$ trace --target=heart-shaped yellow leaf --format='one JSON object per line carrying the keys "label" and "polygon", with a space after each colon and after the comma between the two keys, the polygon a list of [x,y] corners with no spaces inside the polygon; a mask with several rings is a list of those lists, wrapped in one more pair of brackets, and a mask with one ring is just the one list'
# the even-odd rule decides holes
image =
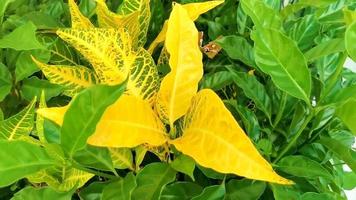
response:
{"label": "heart-shaped yellow leaf", "polygon": [[191,99],[196,93],[198,88],[198,84],[203,74],[202,54],[198,45],[198,32],[193,22],[186,11],[181,5],[177,4],[174,7],[168,22],[167,36],[165,45],[170,56],[169,63],[171,70],[163,79],[157,95],[156,109],[162,119],[172,126],[174,122],[185,114],[189,107]]}
{"label": "heart-shaped yellow leaf", "polygon": [[262,157],[231,114],[224,105],[220,98],[211,89],[206,89],[201,91],[193,98],[191,106],[184,120],[183,136],[171,142],[178,150],[185,154],[190,156],[199,164],[205,167],[210,168],[222,173],[231,173],[253,179],[267,181],[282,184],[292,184],[292,182],[280,176],[274,172],[270,164]]}

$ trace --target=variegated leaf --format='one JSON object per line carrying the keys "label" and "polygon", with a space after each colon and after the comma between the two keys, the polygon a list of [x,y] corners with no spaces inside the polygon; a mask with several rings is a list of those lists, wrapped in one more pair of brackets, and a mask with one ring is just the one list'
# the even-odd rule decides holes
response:
{"label": "variegated leaf", "polygon": [[131,150],[128,148],[109,148],[109,151],[111,155],[111,158],[113,162],[115,168],[120,169],[129,169],[133,170],[133,156]]}
{"label": "variegated leaf", "polygon": [[46,77],[50,82],[54,84],[58,84],[64,86],[64,94],[72,97],[76,94],[82,90],[91,86],[98,83],[98,79],[95,73],[90,69],[83,66],[77,66],[55,65],[48,65],[41,62],[33,58],[33,60],[42,71]]}
{"label": "variegated leaf", "polygon": [[[46,141],[46,139],[44,133],[44,118],[40,115],[37,114],[36,119],[36,132],[38,137],[41,142],[45,143]],[[45,92],[43,91],[42,91],[39,104],[39,109],[46,108],[47,108],[45,96]]]}
{"label": "variegated leaf", "polygon": [[133,41],[134,47],[143,47],[146,42],[147,36],[147,32],[150,20],[151,15],[150,8],[150,0],[124,0],[118,9],[118,14],[123,15],[127,15],[137,11],[139,12],[139,16],[138,20],[139,24],[139,30],[138,34],[133,36]]}
{"label": "variegated leaf", "polygon": [[135,59],[135,55],[131,48],[132,46],[130,37],[124,29],[108,29],[95,28],[86,30],[78,29],[59,29],[57,33],[60,37],[78,50],[92,65],[101,83],[113,85],[121,83],[125,80]]}
{"label": "variegated leaf", "polygon": [[89,19],[84,16],[83,15],[80,11],[74,0],[68,0],[69,10],[70,10],[71,18],[72,28],[78,29],[82,29],[93,28],[94,26],[92,24]]}
{"label": "variegated leaf", "polygon": [[25,139],[30,133],[34,126],[34,116],[35,114],[34,107],[35,109],[36,97],[30,104],[21,111],[15,115],[5,120],[0,122],[0,140],[8,140]]}

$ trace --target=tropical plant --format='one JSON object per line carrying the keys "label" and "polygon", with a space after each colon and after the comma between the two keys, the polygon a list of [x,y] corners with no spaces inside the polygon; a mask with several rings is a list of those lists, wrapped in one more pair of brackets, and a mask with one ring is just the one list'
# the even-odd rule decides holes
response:
{"label": "tropical plant", "polygon": [[[344,189],[354,189],[356,164],[352,147],[356,130],[354,122],[356,118],[355,73],[343,67],[347,57],[356,60],[356,52],[353,44],[356,43],[356,4],[351,0],[323,0],[316,2],[306,0],[283,2],[279,0],[199,1],[183,0],[174,3],[155,0],[125,0],[121,1],[83,0],[78,4],[73,0],[66,3],[60,0],[37,1],[33,0],[6,0],[0,4],[0,84],[0,159],[0,197],[4,199],[161,199],[346,199]],[[351,171],[344,170],[347,164]]]}

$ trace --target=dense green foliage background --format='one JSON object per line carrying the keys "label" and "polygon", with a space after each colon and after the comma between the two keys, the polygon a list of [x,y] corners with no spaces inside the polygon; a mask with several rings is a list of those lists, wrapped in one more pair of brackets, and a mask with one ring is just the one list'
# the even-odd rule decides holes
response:
{"label": "dense green foliage background", "polygon": [[[94,148],[77,157],[72,167],[97,174],[79,190],[74,184],[71,190],[60,192],[43,184],[34,184],[23,178],[39,169],[35,167],[22,167],[17,165],[33,162],[33,155],[42,162],[42,166],[50,166],[59,161],[51,158],[39,147],[21,140],[12,145],[5,139],[0,137],[0,199],[71,199],[121,199],[128,199],[132,191],[132,199],[232,199],[304,199],[346,199],[343,190],[356,188],[356,154],[352,147],[356,132],[356,74],[343,66],[347,57],[355,58],[356,1],[350,0],[291,1],[285,5],[279,0],[261,0],[267,8],[258,6],[250,7],[249,2],[243,6],[238,0],[225,0],[224,4],[201,16],[196,22],[198,29],[204,32],[204,45],[213,40],[222,47],[222,51],[213,59],[204,56],[204,77],[199,88],[212,88],[217,92],[264,157],[271,162],[280,174],[297,184],[290,186],[283,186],[221,174],[194,164],[193,160],[183,157],[169,164],[160,162],[154,154],[148,153],[141,164],[142,171],[110,169],[111,160],[106,153]],[[44,62],[55,64],[79,63],[85,66],[90,66],[79,54],[54,34],[56,27],[70,27],[70,16],[67,3],[62,0],[0,0],[0,135],[5,120],[24,109],[33,109],[35,96],[38,100],[44,90],[48,107],[66,105],[71,99],[62,95],[63,87],[48,82],[32,60],[31,55]],[[169,17],[172,1],[151,0],[151,18],[147,46],[151,43],[160,31],[165,20]],[[100,86],[104,87],[98,93],[93,89],[80,93],[83,97],[76,102],[80,105],[87,104],[86,97],[93,97],[92,102],[99,107],[110,103],[122,89]],[[53,151],[58,153],[59,127],[45,120],[45,137],[53,146]],[[79,6],[82,13],[96,23],[95,0],[81,0]],[[114,12],[121,1],[108,0],[108,5]],[[39,137],[34,129],[23,131],[35,140]],[[167,73],[168,66],[158,65],[161,76]],[[305,61],[309,70],[294,68]],[[279,78],[281,72],[293,75],[288,79]],[[353,171],[348,172],[342,167],[347,164]],[[199,2],[191,0],[176,1],[182,3]],[[153,58],[158,59],[160,51],[156,50]],[[9,186],[3,183],[8,180],[15,182]],[[276,65],[290,69],[287,73]],[[262,29],[263,24],[275,29]],[[19,167],[9,172],[11,166]],[[268,48],[279,54],[269,53]],[[274,12],[279,13],[280,17],[275,16]],[[278,59],[285,62],[278,64]]]}

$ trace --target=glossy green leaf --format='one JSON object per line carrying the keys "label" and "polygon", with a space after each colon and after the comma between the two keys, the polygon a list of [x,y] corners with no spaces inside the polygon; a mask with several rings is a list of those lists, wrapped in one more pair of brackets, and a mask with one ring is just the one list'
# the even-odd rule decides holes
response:
{"label": "glossy green leaf", "polygon": [[177,182],[165,186],[163,189],[161,194],[159,200],[191,200],[192,198],[193,197],[198,195],[202,192],[203,188],[201,186],[191,182]]}
{"label": "glossy green leaf", "polygon": [[260,197],[264,192],[266,187],[266,183],[264,182],[248,180],[249,179],[244,179],[240,180],[232,179],[226,185],[226,195],[225,199],[228,200],[258,200]]}
{"label": "glossy green leaf", "polygon": [[356,48],[355,44],[356,40],[356,22],[355,20],[347,29],[345,35],[345,45],[348,53],[351,58],[355,61],[356,61]]}
{"label": "glossy green leaf", "polygon": [[336,116],[340,118],[343,122],[351,131],[355,136],[356,134],[356,123],[355,125],[356,117],[356,98],[353,98],[348,101],[340,105],[336,110]]}
{"label": "glossy green leaf", "polygon": [[242,61],[244,63],[249,66],[254,67],[255,63],[254,65],[253,49],[252,47],[244,37],[242,37],[234,35],[229,35],[231,36],[225,36],[216,40],[216,41],[222,48],[227,54],[230,58]]}
{"label": "glossy green leaf", "polygon": [[16,75],[16,82],[18,82],[28,77],[34,73],[40,70],[37,66],[33,61],[31,57],[32,56],[36,57],[39,61],[46,63],[49,61],[50,57],[51,56],[50,51],[44,50],[32,50],[30,51],[25,51],[20,54],[16,62],[15,77]]}
{"label": "glossy green leaf", "polygon": [[32,144],[22,141],[0,141],[0,161],[0,187],[7,186],[18,180],[36,172],[49,167],[53,165],[54,162],[45,151],[44,149],[36,145]]}
{"label": "glossy green leaf", "polygon": [[169,183],[175,180],[176,176],[176,172],[167,164],[163,163],[152,163],[145,166],[138,174],[136,179],[137,183],[137,187],[135,189],[132,194],[132,200],[147,200],[158,199],[159,196],[164,186]]}
{"label": "glossy green leaf", "polygon": [[15,194],[13,198],[10,200],[33,200],[46,199],[65,200],[71,200],[72,198],[73,193],[72,191],[68,192],[58,192],[53,189],[49,187],[38,188],[32,187],[26,187]]}
{"label": "glossy green leaf", "polygon": [[304,156],[297,155],[295,156],[288,156],[283,158],[277,163],[278,167],[278,169],[287,173],[295,176],[308,178],[312,179],[316,179],[320,177],[322,177],[330,181],[333,181],[334,177],[321,165],[317,162],[309,158]]}
{"label": "glossy green leaf", "polygon": [[5,0],[1,2],[0,5],[0,23],[1,25],[3,21],[3,17],[5,13],[6,9],[10,3],[14,2],[16,0]]}
{"label": "glossy green leaf", "polygon": [[201,89],[208,88],[215,90],[215,91],[218,90],[222,89],[233,82],[233,77],[231,73],[227,71],[220,71],[218,72],[205,74],[205,75],[201,81],[200,83],[200,87]]}
{"label": "glossy green leaf", "polygon": [[252,20],[256,26],[274,28],[278,29],[281,28],[282,21],[278,12],[265,4],[262,0],[242,0],[240,2],[245,13],[250,16]]}
{"label": "glossy green leaf", "polygon": [[44,91],[45,95],[47,101],[53,97],[60,95],[64,89],[62,86],[50,83],[49,81],[45,80],[38,79],[37,77],[33,77],[23,80],[23,84],[20,92],[23,98],[29,101],[35,97],[39,98],[41,96],[41,92]]}
{"label": "glossy green leaf", "polygon": [[0,48],[11,48],[19,51],[20,50],[44,49],[43,45],[39,43],[35,35],[36,27],[32,22],[28,22],[17,28],[11,33],[1,38],[0,39]]}
{"label": "glossy green leaf", "polygon": [[309,50],[304,54],[309,63],[319,58],[335,53],[345,51],[345,46],[344,39],[342,38],[335,38],[321,43]]}
{"label": "glossy green leaf", "polygon": [[106,183],[100,182],[94,182],[89,185],[81,190],[79,194],[80,198],[86,200],[101,200],[102,198],[102,193],[105,187],[108,186]]}
{"label": "glossy green leaf", "polygon": [[351,171],[352,172],[345,172],[344,176],[343,177],[343,189],[347,190],[351,190],[355,188],[356,188],[356,173]]}
{"label": "glossy green leaf", "polygon": [[195,161],[191,158],[188,156],[181,154],[173,160],[174,161],[170,163],[170,166],[177,171],[183,173],[187,175],[194,181],[194,177]]}
{"label": "glossy green leaf", "polygon": [[192,200],[223,200],[225,196],[225,185],[224,183],[220,185],[215,185],[206,187],[202,192],[202,193],[197,196],[193,197]]}
{"label": "glossy green leaf", "polygon": [[335,200],[336,198],[330,194],[325,193],[325,194],[316,193],[312,192],[309,192],[305,193],[301,196],[300,197],[298,200]]}
{"label": "glossy green leaf", "polygon": [[326,147],[331,151],[336,154],[337,157],[342,160],[354,171],[356,171],[356,160],[353,154],[355,154],[355,152],[351,149],[345,146],[340,142],[334,139],[326,137],[322,137],[318,142],[319,143]]}
{"label": "glossy green leaf", "polygon": [[77,150],[83,149],[86,145],[87,138],[95,131],[96,124],[100,119],[106,108],[115,102],[121,95],[125,89],[125,84],[120,84],[122,85],[112,86],[96,85],[78,94],[73,100],[67,112],[66,112],[61,130],[61,144],[70,157],[74,157],[73,156]]}
{"label": "glossy green leaf", "polygon": [[271,100],[264,86],[258,81],[254,75],[251,75],[247,73],[234,71],[230,69],[229,68],[230,71],[233,75],[235,84],[242,89],[246,96],[252,100],[261,111],[265,113],[265,115],[269,118],[271,118],[272,108]]}
{"label": "glossy green leaf", "polygon": [[255,55],[256,63],[263,72],[271,76],[272,80],[278,88],[295,97],[303,100],[307,103],[310,104],[309,98],[311,90],[311,75],[305,58],[297,46],[295,42],[279,31],[272,29],[264,28],[266,29],[254,31],[251,38],[255,41]]}
{"label": "glossy green leaf", "polygon": [[74,155],[74,159],[79,163],[84,166],[101,170],[110,171],[115,171],[114,167],[113,162],[111,159],[110,153],[107,148],[102,148],[90,146],[88,146],[84,149],[79,151]]}
{"label": "glossy green leaf", "polygon": [[284,186],[275,184],[271,184],[270,186],[273,192],[274,199],[277,200],[287,200],[285,199],[292,200],[299,200],[300,195],[301,195],[300,191],[296,190],[293,186]]}
{"label": "glossy green leaf", "polygon": [[[135,178],[135,176],[131,173],[130,173],[126,175],[126,177],[118,181],[113,182],[109,184],[105,187],[103,191],[102,200],[113,200],[111,199],[119,200],[123,200],[132,199],[132,193],[134,189],[137,185]],[[145,195],[143,192],[141,195]]]}
{"label": "glossy green leaf", "polygon": [[0,63],[0,102],[3,101],[6,96],[10,93],[12,86],[12,77],[8,69],[4,64]]}

